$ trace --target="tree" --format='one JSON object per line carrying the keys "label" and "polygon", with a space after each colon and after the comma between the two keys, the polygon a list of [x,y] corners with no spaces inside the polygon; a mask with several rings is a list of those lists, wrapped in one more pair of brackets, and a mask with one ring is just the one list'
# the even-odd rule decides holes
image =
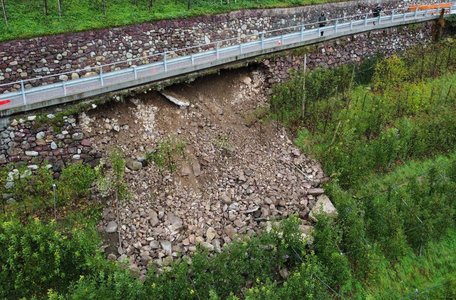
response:
{"label": "tree", "polygon": [[6,26],[8,26],[8,19],[6,11],[6,7],[5,0],[1,0],[2,9],[3,13],[4,19]]}

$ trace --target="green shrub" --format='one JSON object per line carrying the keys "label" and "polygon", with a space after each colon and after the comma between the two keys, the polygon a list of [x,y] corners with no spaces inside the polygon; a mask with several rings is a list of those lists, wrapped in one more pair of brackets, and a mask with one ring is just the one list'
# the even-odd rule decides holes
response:
{"label": "green shrub", "polygon": [[25,225],[16,220],[0,222],[0,298],[18,298],[35,296],[40,297],[45,296],[49,288],[61,292],[66,291],[70,282],[77,280],[82,275],[89,271],[98,255],[97,245],[92,236],[80,231],[74,231],[68,235],[58,232],[55,223],[45,224],[36,219]]}
{"label": "green shrub", "polygon": [[57,185],[58,197],[60,201],[74,201],[89,195],[91,186],[96,178],[96,173],[94,169],[87,165],[81,164],[73,164],[63,169]]}

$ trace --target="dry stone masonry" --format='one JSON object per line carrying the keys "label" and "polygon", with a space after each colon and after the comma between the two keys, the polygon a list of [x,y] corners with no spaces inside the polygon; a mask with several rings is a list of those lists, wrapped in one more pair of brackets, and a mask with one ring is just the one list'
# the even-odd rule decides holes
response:
{"label": "dry stone masonry", "polygon": [[70,116],[63,119],[63,127],[49,125],[55,117],[52,113],[45,116],[48,122],[38,121],[35,116],[29,116],[25,118],[13,119],[8,127],[0,131],[0,168],[10,163],[25,165],[30,169],[37,169],[39,165],[49,164],[52,168],[56,177],[57,177],[64,166],[70,163],[81,161],[96,166],[102,154],[92,149],[90,141],[84,137],[84,134],[80,128],[75,117]]}
{"label": "dry stone masonry", "polygon": [[[306,47],[305,51],[307,54],[307,69],[313,69],[319,67],[325,68],[330,67],[335,67],[350,63],[359,63],[364,59],[378,55],[382,55],[389,56],[393,54],[398,54],[410,48],[430,43],[432,39],[432,24],[426,23],[421,24],[406,26],[399,28],[391,28],[383,30],[343,37],[336,40],[318,44],[313,46]],[[301,69],[304,61],[303,53],[294,53],[292,50],[289,55],[277,55],[272,58],[263,60],[261,63],[268,71],[268,82],[272,84],[288,78],[290,69]]]}

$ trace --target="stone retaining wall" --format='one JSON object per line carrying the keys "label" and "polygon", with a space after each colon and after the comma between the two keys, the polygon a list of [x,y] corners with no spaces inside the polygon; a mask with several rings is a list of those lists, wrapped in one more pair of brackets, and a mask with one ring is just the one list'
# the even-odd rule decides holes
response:
{"label": "stone retaining wall", "polygon": [[[432,30],[433,22],[428,22],[400,27],[343,37],[335,40],[307,47],[307,69],[313,69],[319,67],[336,67],[344,64],[361,62],[361,60],[380,54],[387,56],[394,54],[398,54],[412,47],[429,44],[432,40]],[[260,62],[268,69],[268,80],[270,84],[277,83],[289,78],[289,70],[302,68],[304,58],[302,53],[296,53],[290,50],[290,55],[286,55],[276,56],[271,59],[267,59]]]}
{"label": "stone retaining wall", "polygon": [[0,167],[12,163],[24,165],[33,170],[44,164],[49,164],[54,172],[54,176],[58,177],[60,172],[65,165],[80,161],[96,167],[102,154],[92,149],[90,140],[86,139],[76,119],[71,116],[63,118],[63,126],[53,126],[50,124],[55,117],[52,113],[44,117],[47,118],[47,122],[37,120],[35,116],[30,116],[24,119],[13,119],[9,126],[0,132]]}
{"label": "stone retaining wall", "polygon": [[[94,76],[99,69],[88,70],[88,68],[134,58],[143,58],[134,64],[149,63],[153,60],[162,60],[158,57],[150,59],[145,58],[153,54],[212,42],[230,38],[238,38],[242,40],[245,36],[263,31],[271,30],[317,21],[319,14],[324,11],[330,19],[356,14],[370,13],[376,2],[382,2],[383,9],[402,8],[407,6],[410,1],[393,0],[381,1],[371,1],[353,1],[292,8],[260,10],[246,10],[210,16],[203,16],[179,20],[167,20],[115,28],[57,35],[28,39],[11,41],[0,43],[0,84],[66,72],[70,74],[27,83],[26,87],[35,86],[83,76]],[[0,92],[19,90],[19,84],[0,89]],[[71,71],[86,69],[78,74]],[[105,72],[124,66],[118,65]]]}

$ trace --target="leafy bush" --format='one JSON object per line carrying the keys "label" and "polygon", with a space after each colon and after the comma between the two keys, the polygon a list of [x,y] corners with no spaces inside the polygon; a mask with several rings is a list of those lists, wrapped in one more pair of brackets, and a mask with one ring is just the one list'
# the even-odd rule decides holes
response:
{"label": "leafy bush", "polygon": [[87,273],[93,266],[94,260],[99,257],[97,246],[93,236],[81,231],[74,231],[69,234],[63,234],[58,231],[55,223],[45,224],[36,219],[25,225],[16,220],[0,222],[0,298],[18,298],[35,296],[40,297],[45,295],[49,289],[62,292],[67,290],[69,283],[78,279],[80,275]]}

